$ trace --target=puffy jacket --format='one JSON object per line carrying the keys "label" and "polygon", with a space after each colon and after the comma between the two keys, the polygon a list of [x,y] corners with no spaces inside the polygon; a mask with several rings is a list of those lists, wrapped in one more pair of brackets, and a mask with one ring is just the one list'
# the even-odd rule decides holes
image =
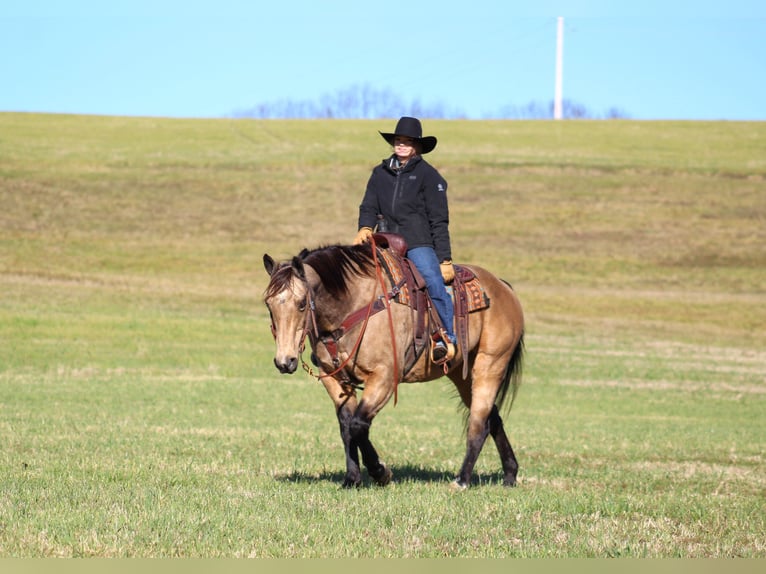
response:
{"label": "puffy jacket", "polygon": [[393,155],[373,169],[359,211],[359,228],[366,227],[375,228],[378,214],[382,214],[388,224],[388,231],[402,235],[410,248],[429,246],[433,247],[440,261],[451,258],[451,245],[449,231],[449,216],[447,196],[447,183],[436,169],[419,156],[412,157],[402,169],[396,169],[397,158]]}

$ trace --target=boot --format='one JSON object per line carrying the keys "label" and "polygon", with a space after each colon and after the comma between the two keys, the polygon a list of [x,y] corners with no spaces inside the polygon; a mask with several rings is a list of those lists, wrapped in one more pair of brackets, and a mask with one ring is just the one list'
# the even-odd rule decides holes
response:
{"label": "boot", "polygon": [[457,352],[455,346],[450,340],[438,339],[432,347],[431,357],[433,364],[440,364],[452,360]]}

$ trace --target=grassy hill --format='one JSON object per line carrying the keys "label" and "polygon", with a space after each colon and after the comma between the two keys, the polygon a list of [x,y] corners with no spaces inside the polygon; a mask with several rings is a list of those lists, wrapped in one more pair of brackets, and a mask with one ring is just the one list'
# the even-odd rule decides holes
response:
{"label": "grassy hill", "polygon": [[264,251],[284,259],[304,248],[353,239],[358,207],[371,167],[389,152],[377,131],[392,128],[392,121],[181,120],[2,113],[0,124],[0,432],[10,446],[1,452],[3,498],[0,502],[0,556],[211,556],[764,556],[764,396],[766,380],[766,123],[723,122],[545,121],[424,121],[425,131],[440,139],[429,159],[449,182],[454,259],[481,264],[513,283],[525,308],[529,336],[525,382],[509,423],[521,466],[519,489],[501,489],[494,447],[488,444],[477,468],[481,485],[457,499],[441,484],[456,472],[463,453],[460,417],[446,383],[406,387],[374,424],[372,432],[399,482],[390,490],[365,489],[352,495],[336,490],[344,461],[330,402],[307,376],[280,377],[271,364],[273,346],[261,297],[267,278],[260,261]]}
{"label": "grassy hill", "polygon": [[[429,158],[449,181],[455,259],[483,264],[514,283],[527,301],[528,312],[541,321],[594,321],[622,329],[624,319],[639,331],[653,331],[659,322],[675,336],[698,341],[744,341],[758,348],[766,342],[762,307],[766,204],[766,127],[761,123],[627,122],[502,122],[434,121],[425,124],[441,141]],[[280,258],[319,244],[350,241],[355,233],[357,210],[371,167],[388,152],[378,132],[387,122],[330,121],[174,120],[3,114],[1,139],[2,199],[0,222],[4,246],[0,267],[5,276],[111,281],[186,290],[260,292],[264,279],[259,258],[265,250]]]}

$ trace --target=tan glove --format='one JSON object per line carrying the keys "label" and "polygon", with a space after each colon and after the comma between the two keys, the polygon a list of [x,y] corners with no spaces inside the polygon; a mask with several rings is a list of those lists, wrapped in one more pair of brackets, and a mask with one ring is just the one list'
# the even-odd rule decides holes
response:
{"label": "tan glove", "polygon": [[453,282],[455,275],[454,269],[451,260],[445,260],[440,263],[440,268],[443,279],[445,284],[449,284]]}
{"label": "tan glove", "polygon": [[353,242],[354,245],[358,245],[369,241],[374,231],[369,227],[362,227],[358,232]]}

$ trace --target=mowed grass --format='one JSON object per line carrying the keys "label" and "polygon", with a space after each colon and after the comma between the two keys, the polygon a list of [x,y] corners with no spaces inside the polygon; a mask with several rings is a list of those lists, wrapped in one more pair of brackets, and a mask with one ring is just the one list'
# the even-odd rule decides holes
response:
{"label": "mowed grass", "polygon": [[519,488],[505,489],[494,445],[486,443],[471,490],[455,494],[447,487],[464,457],[462,414],[447,381],[400,387],[399,404],[386,407],[373,424],[372,438],[396,477],[392,486],[342,490],[343,455],[332,405],[319,384],[304,373],[280,377],[271,363],[273,346],[261,297],[267,279],[260,260],[265,251],[280,259],[322,244],[349,241],[355,233],[357,209],[370,169],[388,150],[378,134],[389,122],[200,120],[0,114],[0,549],[2,557],[91,556],[116,557],[766,557],[766,470],[764,466],[766,364],[766,124],[713,122],[513,122],[425,121],[426,130],[441,140],[430,159],[449,181],[455,259],[483,265],[514,284],[526,309],[527,351],[523,385],[506,423],[521,466]]}

